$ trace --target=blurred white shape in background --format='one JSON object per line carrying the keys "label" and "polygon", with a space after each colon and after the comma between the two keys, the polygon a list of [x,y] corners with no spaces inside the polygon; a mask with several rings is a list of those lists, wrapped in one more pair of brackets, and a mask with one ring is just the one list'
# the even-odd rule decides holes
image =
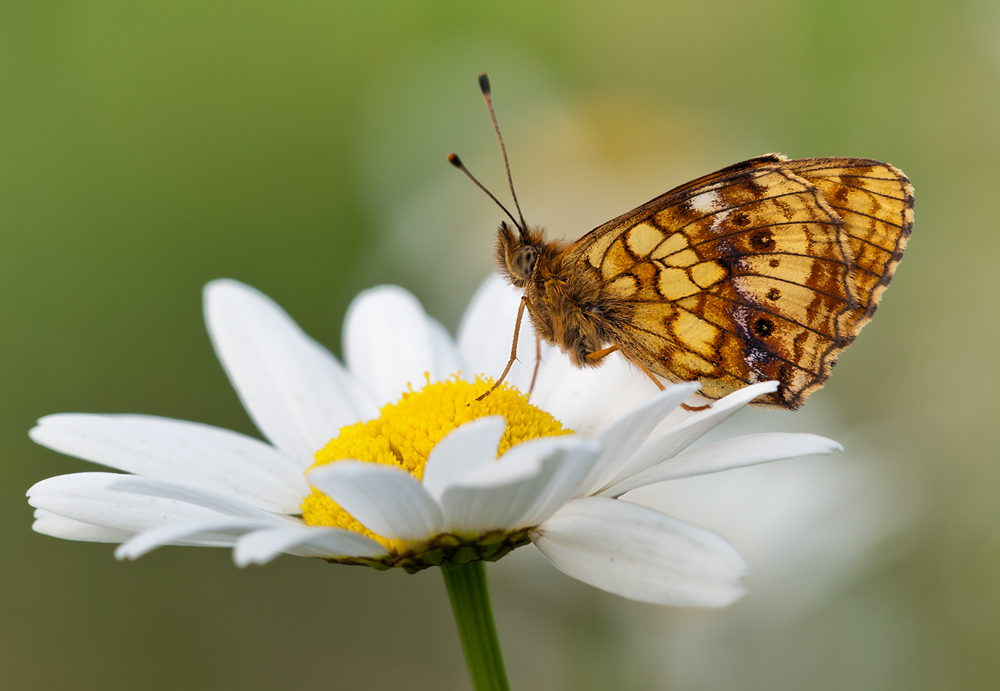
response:
{"label": "blurred white shape in background", "polygon": [[880,561],[879,551],[889,548],[890,539],[913,518],[913,512],[865,455],[862,442],[852,440],[847,432],[840,432],[835,415],[820,393],[795,413],[747,410],[696,444],[710,443],[719,433],[728,437],[771,431],[793,431],[823,433],[842,442],[846,452],[831,456],[772,463],[734,471],[664,483],[632,492],[628,499],[713,529],[728,537],[752,565],[748,585],[751,594],[735,610],[767,609],[767,617],[759,625],[780,625],[784,619],[816,603],[844,578]]}

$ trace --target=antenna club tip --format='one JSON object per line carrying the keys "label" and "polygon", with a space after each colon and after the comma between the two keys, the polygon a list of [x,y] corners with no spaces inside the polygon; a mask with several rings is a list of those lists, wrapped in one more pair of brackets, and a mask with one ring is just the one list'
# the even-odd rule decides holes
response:
{"label": "antenna club tip", "polygon": [[457,168],[463,167],[462,163],[458,156],[454,153],[449,153],[447,157],[448,162]]}
{"label": "antenna club tip", "polygon": [[490,95],[491,91],[491,88],[488,75],[484,72],[479,75],[478,79],[480,87],[484,95]]}

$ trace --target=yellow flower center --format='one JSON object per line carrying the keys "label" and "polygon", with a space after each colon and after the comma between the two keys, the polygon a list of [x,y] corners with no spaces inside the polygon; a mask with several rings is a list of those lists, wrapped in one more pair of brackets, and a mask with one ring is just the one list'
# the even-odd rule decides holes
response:
{"label": "yellow flower center", "polygon": [[[506,419],[506,428],[499,447],[499,455],[515,445],[529,439],[573,433],[548,413],[530,404],[527,396],[516,389],[503,384],[482,400],[476,399],[492,386],[492,380],[477,379],[473,384],[463,381],[456,376],[451,380],[430,384],[416,393],[411,388],[399,402],[383,406],[377,419],[344,427],[334,439],[316,453],[313,468],[340,460],[347,459],[398,466],[421,480],[429,453],[443,437],[460,425],[482,417],[500,415]],[[302,504],[303,520],[310,525],[338,527],[358,532],[379,542],[394,555],[404,554],[413,548],[400,541],[389,540],[371,532],[327,496],[314,489]]]}

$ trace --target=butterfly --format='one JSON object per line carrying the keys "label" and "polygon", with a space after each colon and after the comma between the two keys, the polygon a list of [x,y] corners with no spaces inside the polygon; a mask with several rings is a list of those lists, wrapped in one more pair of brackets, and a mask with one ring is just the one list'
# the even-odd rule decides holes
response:
{"label": "butterfly", "polygon": [[[497,271],[523,292],[514,342],[526,309],[538,338],[562,349],[576,366],[592,367],[616,350],[662,389],[659,376],[671,381],[700,381],[702,397],[716,400],[742,387],[761,381],[778,381],[776,391],[756,398],[755,404],[795,410],[827,381],[839,355],[871,318],[902,257],[913,223],[914,190],[904,173],[884,162],[854,158],[815,158],[790,160],[779,154],[768,154],[737,163],[674,189],[598,227],[574,242],[549,241],[540,229],[514,219],[499,226],[496,244]],[[482,74],[479,80],[495,126],[488,79]],[[453,163],[472,177],[453,153]]]}

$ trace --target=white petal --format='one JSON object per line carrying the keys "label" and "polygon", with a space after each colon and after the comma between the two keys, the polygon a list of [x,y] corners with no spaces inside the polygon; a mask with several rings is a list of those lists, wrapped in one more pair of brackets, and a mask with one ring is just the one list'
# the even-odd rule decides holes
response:
{"label": "white petal", "polygon": [[427,539],[441,532],[443,519],[439,506],[414,477],[401,469],[379,464],[345,460],[322,466],[309,472],[307,478],[312,485],[326,494],[367,528],[382,537],[413,542]]}
{"label": "white petal", "polygon": [[281,513],[296,513],[303,497],[310,493],[299,462],[266,443],[234,432],[201,424],[148,416],[124,415],[61,414],[44,417],[29,434],[34,441],[57,451],[131,473],[162,479],[188,481],[216,491],[234,494],[261,508]]}
{"label": "white petal", "polygon": [[434,499],[439,500],[447,487],[459,480],[467,473],[481,466],[494,464],[497,459],[498,448],[506,427],[506,420],[501,416],[491,416],[477,419],[459,426],[444,437],[433,448],[426,463],[422,483],[424,488]]}
{"label": "white petal", "polygon": [[189,483],[128,475],[121,475],[119,480],[108,485],[109,490],[145,496],[156,497],[202,507],[222,515],[237,518],[250,518],[273,522],[281,520],[276,515],[257,507],[230,494],[217,492]]}
{"label": "white petal", "polygon": [[251,519],[229,518],[183,524],[174,524],[151,529],[143,532],[123,543],[115,550],[115,557],[120,560],[134,560],[161,546],[176,544],[209,544],[216,546],[233,544],[238,537],[248,532],[272,527],[273,523]]}
{"label": "white petal", "polygon": [[630,599],[667,605],[717,607],[729,604],[746,593],[740,578],[747,573],[746,564],[732,547],[716,534],[643,507],[621,501],[590,496],[570,502],[532,533],[532,540],[542,553],[558,568],[569,575],[591,585]]}
{"label": "white petal", "polygon": [[375,541],[355,532],[328,527],[298,526],[291,525],[283,527],[252,532],[238,539],[233,554],[234,562],[241,567],[251,564],[266,564],[283,553],[322,558],[355,557],[377,558],[388,554],[387,550]]}
{"label": "white petal", "polygon": [[490,530],[508,530],[532,526],[545,519],[570,498],[600,453],[601,447],[595,442],[572,437],[550,437],[524,442],[513,447],[496,463],[479,467],[446,489],[441,499],[448,531],[463,535],[477,535]]}
{"label": "white petal", "polygon": [[673,386],[661,392],[632,412],[624,416],[601,434],[600,438],[604,451],[585,482],[581,485],[580,495],[590,494],[631,474],[633,463],[632,457],[660,421],[694,393],[700,386],[696,383],[686,383]]}
{"label": "white petal", "polygon": [[412,294],[396,286],[380,286],[362,292],[353,300],[345,318],[343,339],[345,359],[351,371],[374,395],[379,405],[397,401],[410,384],[416,391],[424,386],[426,373],[432,381],[443,380],[460,369],[457,349],[444,328],[428,316]]}
{"label": "white petal", "polygon": [[258,429],[276,446],[298,460],[303,468],[311,464],[315,451],[323,447],[343,426],[378,415],[374,403],[332,355],[322,346],[307,336],[283,310],[266,296],[252,288],[232,280],[220,280],[207,284],[205,291],[205,315],[213,345],[235,389]]}
{"label": "white petal", "polygon": [[55,514],[42,509],[37,509],[34,513],[35,520],[31,528],[38,533],[69,540],[94,542],[119,543],[131,537],[133,533],[119,530],[112,529],[78,521]]}
{"label": "white petal", "polygon": [[841,445],[833,440],[810,434],[770,433],[729,439],[685,452],[656,465],[613,486],[600,494],[614,498],[639,487],[663,481],[711,473],[773,461],[815,454],[828,454],[835,450],[842,450]]}
{"label": "white petal", "polygon": [[586,476],[598,460],[603,449],[599,441],[580,439],[581,444],[568,447],[564,450],[565,457],[534,503],[517,522],[518,527],[537,525],[547,519],[565,504],[577,495],[578,489]]}
{"label": "white petal", "polygon": [[543,352],[543,363],[531,400],[533,404],[550,413],[577,434],[591,438],[596,437],[620,418],[658,393],[656,386],[633,365],[616,352],[607,356],[597,368],[581,368],[573,365],[566,354],[553,347]]}
{"label": "white petal", "polygon": [[[772,381],[751,385],[737,391],[715,402],[706,410],[695,413],[679,424],[667,430],[657,437],[658,430],[654,430],[654,436],[640,448],[629,462],[628,469],[631,474],[637,474],[677,454],[760,395],[776,390],[778,383]],[[616,482],[628,478],[623,472],[615,480]]]}
{"label": "white petal", "polygon": [[462,368],[462,363],[456,341],[445,327],[433,317],[426,316],[427,322],[430,329],[432,352],[434,356],[434,365],[431,371],[432,379],[443,380],[450,376],[459,372]]}
{"label": "white petal", "polygon": [[131,476],[111,473],[79,473],[48,478],[36,484],[28,490],[29,505],[74,520],[132,534],[154,527],[171,524],[225,518],[217,512],[198,506],[170,499],[145,495],[138,495],[110,489],[111,485]]}
{"label": "white petal", "polygon": [[[470,379],[476,374],[496,378],[502,373],[509,359],[517,314],[523,292],[494,274],[483,283],[473,297],[461,321],[458,331],[458,345],[465,368],[463,373]],[[517,359],[507,376],[506,382],[524,392],[528,392],[535,365],[535,332],[529,315],[525,312],[518,341]]]}

